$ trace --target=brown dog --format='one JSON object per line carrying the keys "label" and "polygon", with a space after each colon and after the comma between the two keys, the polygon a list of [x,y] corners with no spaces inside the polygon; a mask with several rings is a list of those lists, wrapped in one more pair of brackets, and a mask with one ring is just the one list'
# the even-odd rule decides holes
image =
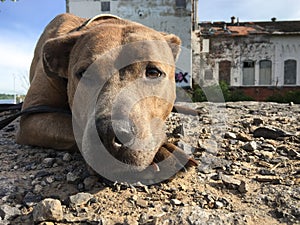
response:
{"label": "brown dog", "polygon": [[[21,144],[33,145],[58,149],[72,149],[85,143],[92,131],[89,127],[95,124],[97,135],[103,145],[113,157],[126,164],[135,166],[134,170],[141,171],[147,168],[157,157],[161,160],[168,157],[176,148],[164,145],[165,137],[163,130],[164,122],[171,111],[175,100],[175,66],[174,62],[180,51],[180,39],[175,35],[158,32],[143,25],[107,15],[100,16],[91,20],[87,20],[70,14],[63,14],[56,17],[45,29],[37,44],[30,71],[30,87],[23,105],[23,109],[35,106],[45,105],[60,109],[71,110],[73,115],[81,119],[74,122],[82,129],[77,135],[72,126],[72,117],[62,113],[44,113],[25,116],[21,118],[19,131],[17,135],[17,142]],[[90,107],[91,103],[95,114],[88,114]],[[85,147],[79,146],[80,150]],[[180,153],[179,158],[184,155]]]}

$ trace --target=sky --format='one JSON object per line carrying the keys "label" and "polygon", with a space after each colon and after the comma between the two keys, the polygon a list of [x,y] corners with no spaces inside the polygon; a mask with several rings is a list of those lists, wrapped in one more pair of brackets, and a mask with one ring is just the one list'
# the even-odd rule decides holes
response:
{"label": "sky", "polygon": [[[65,0],[20,0],[13,2],[7,0],[4,2],[0,2],[0,93],[10,93],[25,94],[29,85],[28,78],[29,70],[35,45],[45,26],[57,15],[66,11]],[[230,17],[234,16],[241,21],[270,21],[273,16],[280,20],[300,20],[300,0],[271,0],[267,1],[257,0],[199,0],[198,9],[198,21],[223,21],[230,22]]]}

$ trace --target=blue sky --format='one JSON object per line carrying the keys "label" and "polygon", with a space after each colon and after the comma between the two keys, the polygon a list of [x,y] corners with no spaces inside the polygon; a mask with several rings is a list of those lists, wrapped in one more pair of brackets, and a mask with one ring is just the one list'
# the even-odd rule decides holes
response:
{"label": "blue sky", "polygon": [[[13,2],[6,0],[6,2],[0,4],[0,93],[13,93],[15,88],[17,93],[26,93],[28,82],[24,81],[27,79],[35,45],[37,40],[42,32],[45,26],[58,14],[65,12],[65,0],[20,0]],[[237,17],[242,21],[258,21],[260,20],[267,21],[274,17],[280,20],[300,20],[300,4],[299,0],[272,0],[268,1],[256,0],[199,0],[198,13],[200,21],[230,21],[231,16]]]}

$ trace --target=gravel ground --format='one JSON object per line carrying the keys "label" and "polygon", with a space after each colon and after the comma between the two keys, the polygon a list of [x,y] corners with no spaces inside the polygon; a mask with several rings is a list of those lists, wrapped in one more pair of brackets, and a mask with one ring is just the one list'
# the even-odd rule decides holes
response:
{"label": "gravel ground", "polygon": [[[15,143],[14,136],[18,125],[17,121],[0,132],[0,180],[1,184],[0,195],[0,224],[41,224],[45,225],[82,224],[229,224],[300,224],[300,105],[251,102],[238,102],[225,104],[195,103],[184,104],[199,111],[199,117],[172,113],[167,122],[167,134],[170,141],[174,142],[188,153],[193,155],[199,163],[199,167],[177,174],[174,178],[159,184],[148,186],[142,184],[132,185],[109,182],[100,177],[90,173],[81,155],[77,152],[69,152],[19,145]],[[4,118],[6,114],[2,114],[0,118]]]}

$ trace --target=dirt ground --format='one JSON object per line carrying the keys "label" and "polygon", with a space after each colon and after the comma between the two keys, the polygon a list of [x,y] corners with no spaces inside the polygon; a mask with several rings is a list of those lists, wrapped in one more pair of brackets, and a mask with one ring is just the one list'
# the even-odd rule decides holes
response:
{"label": "dirt ground", "polygon": [[[238,102],[225,104],[197,103],[184,104],[199,111],[199,116],[184,115],[179,113],[172,113],[167,122],[167,133],[169,140],[176,143],[199,162],[199,167],[178,173],[174,178],[164,182],[147,186],[140,184],[133,185],[110,182],[101,177],[90,173],[79,152],[74,153],[15,144],[14,136],[18,125],[17,121],[0,131],[0,225],[9,224],[116,224],[262,224],[300,224],[300,105],[251,102]],[[45,198],[58,203],[54,206],[45,205],[40,207]],[[6,116],[3,112],[0,119]]]}

